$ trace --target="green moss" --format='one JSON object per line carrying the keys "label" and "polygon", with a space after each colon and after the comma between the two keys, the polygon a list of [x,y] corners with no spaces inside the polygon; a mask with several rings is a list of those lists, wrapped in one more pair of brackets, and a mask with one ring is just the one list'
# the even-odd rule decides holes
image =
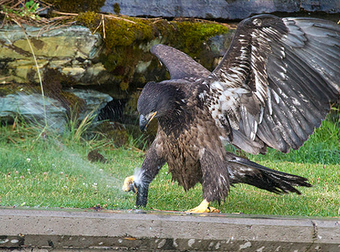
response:
{"label": "green moss", "polygon": [[175,35],[171,39],[171,43],[175,45],[179,49],[188,54],[192,56],[197,56],[199,52],[204,41],[206,41],[211,37],[228,32],[228,28],[220,24],[213,23],[195,22],[191,22],[185,21],[183,22],[178,22],[174,23],[175,28],[176,26]]}
{"label": "green moss", "polygon": [[111,15],[111,17],[107,16],[105,18],[105,34],[101,24],[102,16],[93,12],[85,12],[78,15],[77,20],[82,24],[88,27],[93,31],[97,30],[102,36],[105,42],[106,48],[111,49],[117,46],[128,46],[134,43],[153,39],[155,36],[151,22],[145,19],[126,17],[123,18]]}
{"label": "green moss", "polygon": [[127,46],[131,45],[136,42],[139,42],[153,39],[154,37],[153,31],[149,21],[141,19],[134,18],[124,19],[117,19],[113,18],[108,20],[105,22],[106,26],[106,37],[105,42],[107,48],[111,48],[117,46]]}
{"label": "green moss", "polygon": [[169,44],[171,44],[188,52],[198,49],[200,45],[210,37],[228,32],[228,28],[221,24],[203,21],[173,21],[169,22],[165,20],[152,20],[140,18],[127,17],[109,16],[105,16],[105,36],[104,36],[101,22],[102,16],[93,12],[85,12],[78,15],[77,20],[84,25],[88,27],[93,31],[97,31],[103,36],[105,43],[107,49],[111,50],[115,47],[120,46],[124,46],[137,45],[144,41],[149,41],[160,36],[165,37]]}
{"label": "green moss", "polygon": [[106,0],[83,0],[79,1],[69,0],[47,0],[45,1],[53,5],[53,7],[59,11],[66,12],[77,13],[86,11],[90,11],[99,12],[101,8],[104,4]]}
{"label": "green moss", "polygon": [[[81,24],[87,27],[94,32],[95,30],[100,24],[101,19],[100,14],[96,14],[98,13],[91,11],[87,11],[89,12],[82,12],[76,17],[76,21],[77,21]],[[99,30],[98,32],[100,32]]]}
{"label": "green moss", "polygon": [[125,81],[122,81],[120,84],[121,91],[122,90],[124,91],[127,90],[129,86],[129,82]]}

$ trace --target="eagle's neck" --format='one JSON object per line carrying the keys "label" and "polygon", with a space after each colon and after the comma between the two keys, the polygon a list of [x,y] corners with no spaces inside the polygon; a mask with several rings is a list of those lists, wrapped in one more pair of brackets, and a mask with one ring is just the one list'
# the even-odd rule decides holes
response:
{"label": "eagle's neck", "polygon": [[191,124],[194,119],[198,109],[202,109],[203,103],[198,94],[202,92],[206,87],[203,85],[199,85],[191,83],[185,83],[182,85],[170,85],[175,91],[172,96],[168,96],[172,99],[166,103],[171,105],[164,114],[162,112],[162,116],[158,117],[159,127],[163,130],[165,134],[169,136],[178,137],[183,131],[188,130],[191,126]]}

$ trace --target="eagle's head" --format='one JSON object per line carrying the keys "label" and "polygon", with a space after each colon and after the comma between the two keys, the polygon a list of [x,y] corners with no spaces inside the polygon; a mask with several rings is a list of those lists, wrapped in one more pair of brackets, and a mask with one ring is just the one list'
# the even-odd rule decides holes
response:
{"label": "eagle's head", "polygon": [[177,110],[179,105],[184,97],[184,93],[173,82],[169,81],[164,81],[159,83],[154,82],[150,82],[145,85],[138,100],[137,107],[140,117],[139,125],[141,130],[145,130],[153,118],[158,118],[167,117]]}

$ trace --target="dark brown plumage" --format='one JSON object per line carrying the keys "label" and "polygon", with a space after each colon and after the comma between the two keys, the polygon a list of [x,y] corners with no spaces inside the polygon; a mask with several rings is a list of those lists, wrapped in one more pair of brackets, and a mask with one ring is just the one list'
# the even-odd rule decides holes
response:
{"label": "dark brown plumage", "polygon": [[230,186],[237,183],[246,183],[276,193],[300,193],[294,186],[311,186],[306,178],[272,170],[228,152],[224,148],[225,144],[231,144],[252,154],[265,153],[268,146],[283,152],[300,147],[320,124],[330,110],[330,103],[339,99],[340,87],[340,28],[335,24],[324,20],[307,18],[280,18],[270,15],[259,15],[240,22],[231,46],[221,62],[212,73],[183,53],[173,48],[162,45],[155,45],[151,51],[167,66],[172,80],[146,83],[138,102],[141,129],[145,128],[154,117],[160,122],[157,135],[147,154],[139,173],[126,179],[124,189],[128,191],[132,183],[137,189],[137,206],[145,206],[147,202],[148,186],[163,165],[167,162],[173,178],[187,191],[197,183],[202,183],[204,202],[193,211],[201,212],[210,202],[223,200],[228,194]]}

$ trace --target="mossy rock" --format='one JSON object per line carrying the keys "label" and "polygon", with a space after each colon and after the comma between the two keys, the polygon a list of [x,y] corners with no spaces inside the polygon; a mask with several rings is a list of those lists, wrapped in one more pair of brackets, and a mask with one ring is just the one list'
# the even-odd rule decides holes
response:
{"label": "mossy rock", "polygon": [[[190,55],[194,56],[195,52],[200,49],[200,45],[209,38],[218,35],[229,32],[228,27],[222,24],[214,22],[194,19],[190,20],[182,20],[168,21],[164,19],[149,19],[121,16],[104,16],[90,11],[88,12],[80,13],[76,19],[79,22],[92,30],[101,33],[107,49],[111,50],[115,47],[120,46],[124,46],[124,47],[132,45],[137,47],[143,42],[149,42],[158,37],[165,37],[164,42],[184,51]],[[105,29],[102,28],[103,24],[105,24]]]}
{"label": "mossy rock", "polygon": [[194,58],[200,57],[204,42],[216,35],[227,33],[230,30],[224,25],[214,22],[199,20],[180,20],[168,21],[164,19],[149,19],[120,16],[98,14],[94,12],[85,12],[79,14],[76,19],[81,24],[86,26],[94,32],[99,32],[103,38],[105,45],[105,49],[99,59],[106,69],[115,76],[115,81],[118,81],[121,90],[135,90],[136,86],[131,88],[131,83],[144,83],[148,80],[145,76],[145,71],[141,74],[139,69],[152,69],[156,67],[157,60],[148,52],[153,44],[161,43],[170,45],[181,50]]}

